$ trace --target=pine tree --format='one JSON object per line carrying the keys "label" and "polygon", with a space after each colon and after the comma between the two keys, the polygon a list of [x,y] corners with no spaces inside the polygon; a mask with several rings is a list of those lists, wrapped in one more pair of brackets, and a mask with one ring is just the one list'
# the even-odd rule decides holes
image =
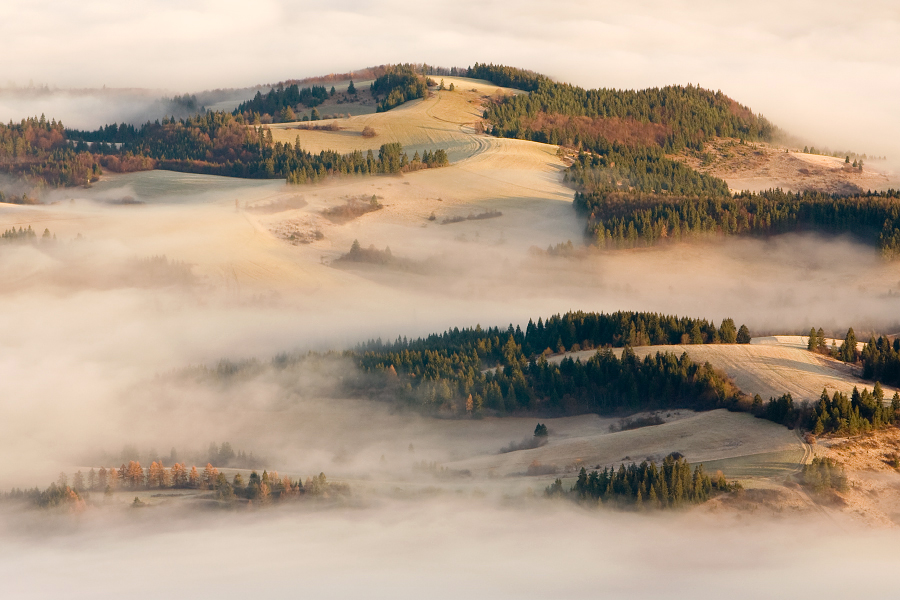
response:
{"label": "pine tree", "polygon": [[347,93],[350,95],[356,95],[357,91],[352,80],[353,79],[351,79],[348,86]]}
{"label": "pine tree", "polygon": [[807,348],[810,351],[815,351],[818,347],[818,340],[816,334],[815,328],[811,328],[810,331]]}

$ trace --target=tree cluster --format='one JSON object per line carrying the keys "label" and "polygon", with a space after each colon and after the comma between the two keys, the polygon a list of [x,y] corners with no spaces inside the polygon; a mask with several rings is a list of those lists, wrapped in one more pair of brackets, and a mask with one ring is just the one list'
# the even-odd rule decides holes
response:
{"label": "tree cluster", "polygon": [[707,501],[715,492],[727,492],[740,488],[736,483],[729,484],[721,473],[713,480],[705,473],[702,463],[692,470],[690,465],[682,456],[668,455],[659,466],[654,462],[645,461],[640,464],[620,465],[618,469],[608,468],[587,473],[586,469],[582,468],[573,487],[566,493],[559,478],[544,492],[549,497],[566,496],[579,501],[592,501],[618,507],[649,508],[675,508],[690,504],[697,504]]}
{"label": "tree cluster", "polygon": [[861,355],[858,349],[858,343],[852,326],[848,331],[841,345],[834,344],[829,347],[822,328],[817,329],[811,327],[808,339],[807,349],[810,351],[830,356],[838,360],[849,363],[856,363]]}
{"label": "tree cluster", "polygon": [[242,115],[251,122],[261,115],[269,115],[278,120],[285,121],[294,119],[282,119],[289,109],[291,116],[294,110],[299,110],[302,106],[313,108],[322,103],[331,96],[324,86],[313,86],[300,88],[297,84],[284,85],[279,83],[264,95],[258,90],[253,99],[241,103],[233,112],[235,116]]}
{"label": "tree cluster", "polygon": [[18,123],[10,122],[6,125],[0,124],[0,170],[54,186],[67,186],[84,185],[97,180],[102,172],[101,167],[96,158],[87,152],[77,151],[69,146],[66,137],[66,131],[62,124],[54,120],[49,121],[42,115],[41,117],[24,119]]}
{"label": "tree cluster", "polygon": [[425,97],[428,92],[427,85],[423,77],[419,75],[413,65],[402,64],[388,67],[385,73],[375,79],[371,86],[371,92],[376,98],[381,97],[377,107],[377,112],[385,112],[410,100]]}
{"label": "tree cluster", "polygon": [[864,388],[861,393],[855,386],[850,397],[843,393],[836,391],[830,396],[824,388],[818,403],[796,405],[789,393],[769,400],[764,407],[758,394],[753,403],[753,409],[757,416],[792,428],[800,427],[817,435],[830,434],[853,435],[892,426],[900,415],[900,395],[895,394],[889,405],[885,403],[883,389],[877,381],[872,392]]}
{"label": "tree cluster", "polygon": [[878,339],[872,338],[867,343],[860,354],[860,359],[863,366],[863,377],[867,379],[882,381],[886,384],[896,386],[900,385],[900,338],[895,338],[892,343],[889,338],[881,335]]}

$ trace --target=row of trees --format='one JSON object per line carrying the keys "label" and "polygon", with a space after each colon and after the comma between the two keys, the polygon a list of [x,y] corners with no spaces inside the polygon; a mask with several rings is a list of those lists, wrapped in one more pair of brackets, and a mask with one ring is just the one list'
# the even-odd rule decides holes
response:
{"label": "row of trees", "polygon": [[852,234],[877,245],[886,258],[896,257],[900,252],[900,192],[895,190],[851,196],[841,196],[809,191],[793,193],[775,189],[758,193],[743,192],[732,196],[674,196],[601,191],[576,192],[574,205],[587,219],[587,234],[600,247],[625,248],[653,245],[665,240],[678,240],[699,235],[772,235],[790,232],[809,231]]}
{"label": "row of trees", "polygon": [[[284,178],[295,184],[319,181],[326,177],[341,174],[397,173],[403,171],[449,165],[446,151],[439,149],[409,158],[396,143],[382,145],[377,158],[372,151],[343,154],[325,150],[315,154],[301,149],[298,138],[294,144],[274,142],[271,131],[261,127],[248,127],[243,117],[221,112],[209,112],[202,115],[176,121],[165,119],[161,122],[147,123],[137,129],[132,126],[113,126],[120,147],[105,142],[80,142],[86,150],[103,155],[106,161],[116,156],[123,165],[135,157],[153,161],[139,168],[163,168],[177,171],[249,178]],[[72,132],[74,140],[94,135],[82,136],[80,132]]]}
{"label": "row of trees", "polygon": [[622,507],[676,508],[688,504],[697,504],[707,501],[714,493],[732,491],[740,488],[738,483],[729,484],[721,473],[712,480],[700,464],[692,470],[690,465],[682,456],[673,454],[666,457],[659,466],[654,462],[645,461],[640,464],[620,465],[618,469],[606,468],[600,471],[595,470],[589,473],[582,467],[574,486],[567,492],[563,490],[562,480],[558,479],[544,491],[548,497],[566,496],[582,502],[591,501]]}
{"label": "row of trees", "polygon": [[[732,318],[725,318],[718,327],[710,320],[646,312],[619,311],[611,313],[575,311],[549,317],[546,321],[541,318],[535,323],[531,318],[524,330],[511,324],[506,328],[495,327],[453,328],[442,333],[411,340],[401,337],[392,342],[372,340],[359,346],[357,351],[362,354],[369,352],[394,355],[401,353],[432,351],[464,353],[477,352],[485,368],[497,365],[504,357],[504,347],[510,336],[528,359],[540,354],[550,354],[609,346],[613,347],[682,344],[733,343],[750,343],[750,332],[744,324],[737,328]],[[404,362],[398,357],[393,356],[399,365]]]}
{"label": "row of trees", "polygon": [[184,464],[176,463],[169,470],[160,462],[154,461],[148,469],[143,469],[137,461],[132,461],[127,465],[123,465],[118,469],[101,467],[98,472],[92,468],[86,478],[80,471],[75,473],[70,486],[66,473],[61,473],[57,481],[44,490],[37,488],[24,490],[14,489],[2,497],[7,500],[24,501],[43,508],[65,505],[83,507],[90,491],[102,492],[109,495],[120,489],[136,490],[159,489],[192,489],[214,491],[216,500],[233,501],[244,499],[264,504],[274,501],[309,495],[347,494],[346,486],[329,483],[324,473],[307,478],[305,482],[264,470],[260,476],[254,469],[245,482],[241,473],[235,474],[231,481],[216,468],[209,464],[200,473],[195,466],[188,471]]}
{"label": "row of trees", "polygon": [[[0,234],[0,243],[36,243],[38,239],[37,234],[30,225],[26,228],[19,227],[17,230],[14,226]],[[51,235],[49,229],[45,228],[40,241],[50,241],[56,238]]]}

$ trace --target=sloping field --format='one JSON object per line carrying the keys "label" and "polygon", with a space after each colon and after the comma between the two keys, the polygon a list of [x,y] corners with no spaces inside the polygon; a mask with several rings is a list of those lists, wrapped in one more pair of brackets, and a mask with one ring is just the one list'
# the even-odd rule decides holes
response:
{"label": "sloping field", "polygon": [[[268,125],[276,141],[294,144],[298,137],[302,148],[315,153],[326,150],[348,153],[356,150],[377,152],[383,143],[399,142],[406,148],[411,158],[414,151],[446,149],[452,162],[471,156],[483,150],[490,137],[475,134],[475,128],[481,120],[483,99],[487,96],[519,94],[524,92],[507,88],[500,88],[489,82],[472,79],[444,77],[445,85],[455,84],[455,90],[434,91],[430,98],[411,101],[384,113],[363,114],[342,119],[316,121],[314,125],[324,126],[334,122],[340,127],[339,131],[302,130],[297,122]],[[362,137],[362,130],[368,126],[375,129],[377,136],[370,138]]]}
{"label": "sloping field", "polygon": [[885,190],[900,187],[900,175],[883,163],[874,161],[865,163],[862,171],[845,164],[845,159],[786,150],[777,146],[764,143],[754,143],[740,144],[737,140],[722,138],[708,143],[701,154],[684,151],[677,158],[698,170],[726,180],[733,191],[747,190],[757,192],[775,188],[792,191],[814,190],[832,193],[853,193],[870,190]]}
{"label": "sloping field", "polygon": [[610,466],[648,459],[659,461],[671,452],[680,452],[692,463],[724,459],[765,453],[795,451],[797,462],[803,457],[803,444],[794,433],[782,426],[753,417],[745,413],[732,413],[725,410],[717,410],[709,412],[695,413],[683,411],[687,416],[660,425],[613,433],[598,426],[593,432],[583,431],[576,435],[558,435],[550,423],[551,432],[549,444],[541,447],[502,454],[488,455],[446,464],[449,468],[470,470],[474,475],[524,475],[535,461],[545,467],[556,467],[559,473],[573,472],[582,467]]}
{"label": "sloping field", "polygon": [[[871,388],[874,383],[860,379],[856,369],[839,361],[807,351],[805,339],[800,336],[774,336],[754,339],[749,345],[726,344],[698,345],[650,346],[634,348],[635,354],[640,357],[659,352],[670,352],[680,355],[685,352],[696,362],[707,362],[728,374],[742,391],[750,395],[759,394],[764,400],[790,392],[795,401],[817,401],[824,387],[831,395],[835,390],[849,394],[854,386]],[[596,351],[584,351],[568,355],[585,360]],[[885,392],[888,397],[896,390],[885,386]],[[549,358],[555,362],[563,360],[561,355]],[[620,355],[622,349],[614,349]]]}

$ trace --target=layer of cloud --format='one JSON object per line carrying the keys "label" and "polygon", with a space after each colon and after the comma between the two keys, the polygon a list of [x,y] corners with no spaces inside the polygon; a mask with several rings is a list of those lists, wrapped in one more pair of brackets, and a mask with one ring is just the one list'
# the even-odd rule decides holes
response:
{"label": "layer of cloud", "polygon": [[[564,1],[551,4],[529,1],[511,6],[503,2],[436,2],[413,4],[395,1],[318,3],[265,0],[252,6],[228,0],[221,2],[156,0],[131,6],[100,0],[84,3],[11,1],[0,7],[0,60],[5,78],[20,86],[31,82],[66,87],[151,87],[178,93],[209,88],[236,87],[347,70],[384,62],[419,61],[450,66],[490,60],[530,68],[582,85],[624,88],[696,83],[725,92],[817,144],[878,154],[900,155],[900,122],[893,109],[900,85],[900,14],[894,2],[870,0],[849,6],[836,0],[823,2],[766,0],[750,7],[711,1],[671,3],[654,0],[633,3]],[[0,114],[0,118],[18,118],[25,115]]]}

